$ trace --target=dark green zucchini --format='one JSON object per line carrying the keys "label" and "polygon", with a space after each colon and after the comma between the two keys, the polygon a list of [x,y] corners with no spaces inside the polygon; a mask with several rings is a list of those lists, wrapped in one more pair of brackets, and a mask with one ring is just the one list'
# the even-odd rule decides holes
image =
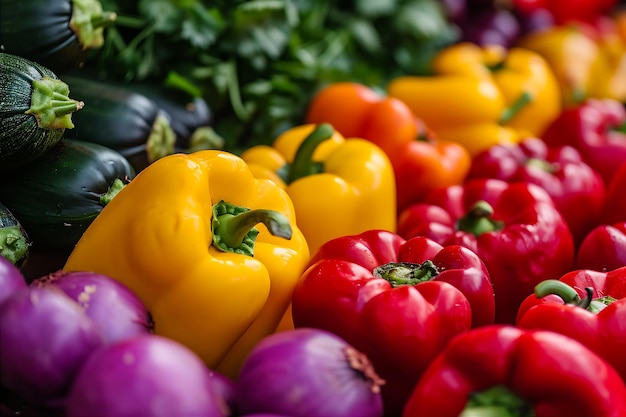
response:
{"label": "dark green zucchini", "polygon": [[213,115],[207,101],[201,97],[196,97],[178,88],[171,87],[165,84],[152,81],[145,81],[126,83],[116,79],[108,78],[96,69],[87,67],[74,70],[67,73],[68,77],[76,76],[113,84],[133,91],[147,97],[169,116],[170,125],[176,137],[174,148],[176,152],[187,152],[204,149],[221,149],[224,145],[224,139],[217,134],[212,127]]}
{"label": "dark green zucchini", "polygon": [[176,137],[175,150],[182,152],[204,149],[218,149],[223,147],[224,141],[212,128],[212,113],[207,102],[203,98],[191,96],[183,91],[152,82],[140,82],[127,85],[134,91],[144,95],[153,101],[164,111],[169,115],[170,123]]}
{"label": "dark green zucchini", "polygon": [[0,254],[19,268],[25,263],[29,256],[30,242],[28,235],[24,228],[19,221],[13,214],[4,204],[0,203]]}
{"label": "dark green zucchini", "polygon": [[84,62],[90,50],[101,47],[104,43],[103,28],[115,20],[117,14],[103,11],[99,0],[0,0],[0,43],[3,47],[3,52],[21,56],[33,60],[59,74]]}
{"label": "dark green zucchini", "polygon": [[65,134],[67,138],[95,143],[106,146],[119,152],[129,160],[135,169],[139,171],[152,162],[166,155],[174,153],[175,135],[170,124],[169,116],[157,106],[155,102],[145,96],[130,89],[107,82],[81,77],[66,75],[64,79],[70,87],[74,97],[85,102],[85,107],[73,117],[75,128]]}
{"label": "dark green zucchini", "polygon": [[110,200],[134,175],[134,170],[128,161],[119,153],[103,146],[91,143],[64,139],[36,161],[23,168],[19,174],[0,183],[0,200],[15,216],[26,230],[34,249],[44,249],[67,250],[73,248],[86,229]]}
{"label": "dark green zucchini", "polygon": [[71,116],[76,111],[82,108],[83,103],[69,98],[69,87],[49,69],[25,58],[0,52],[0,91],[1,95],[0,106],[0,171],[6,171],[18,168],[36,159],[60,141],[64,134],[65,130],[73,127]]}

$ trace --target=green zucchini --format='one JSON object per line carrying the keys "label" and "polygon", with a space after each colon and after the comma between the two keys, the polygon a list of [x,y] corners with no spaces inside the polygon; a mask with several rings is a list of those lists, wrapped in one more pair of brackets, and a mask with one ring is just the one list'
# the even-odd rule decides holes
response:
{"label": "green zucchini", "polygon": [[30,249],[30,243],[28,235],[24,228],[19,221],[13,214],[4,204],[0,203],[0,254],[19,268],[25,263],[28,258]]}
{"label": "green zucchini", "polygon": [[62,138],[66,129],[70,129],[74,126],[71,117],[73,113],[82,108],[83,103],[69,98],[69,87],[49,69],[27,59],[15,55],[0,53],[0,91],[2,99],[0,101],[0,171],[6,171],[18,168],[36,159],[58,143]]}
{"label": "green zucchini", "polygon": [[103,28],[116,19],[116,14],[103,11],[101,3],[97,0],[0,0],[0,44],[3,48],[3,52],[21,56],[37,62],[53,71],[59,75],[70,68],[77,67],[85,61],[90,50],[99,48],[104,44]]}
{"label": "green zucchini", "polygon": [[67,138],[95,143],[111,148],[119,152],[130,161],[137,172],[155,160],[175,152],[174,147],[176,136],[171,127],[169,116],[158,107],[156,103],[145,96],[122,86],[81,76],[65,75],[64,79],[71,88],[73,96],[86,103],[85,107],[73,117],[75,128],[65,134]]}
{"label": "green zucchini", "polygon": [[27,232],[34,249],[68,250],[73,248],[86,229],[106,205],[134,176],[134,172],[129,162],[119,153],[103,146],[91,143],[64,139],[36,161],[23,168],[19,174],[0,183],[0,200],[19,220]]}
{"label": "green zucchini", "polygon": [[153,101],[164,111],[169,115],[170,124],[176,136],[175,151],[185,152],[203,149],[218,149],[223,147],[224,141],[212,128],[213,116],[208,103],[201,97],[193,97],[179,89],[169,88],[161,84],[150,82],[129,83],[127,88],[144,95]]}

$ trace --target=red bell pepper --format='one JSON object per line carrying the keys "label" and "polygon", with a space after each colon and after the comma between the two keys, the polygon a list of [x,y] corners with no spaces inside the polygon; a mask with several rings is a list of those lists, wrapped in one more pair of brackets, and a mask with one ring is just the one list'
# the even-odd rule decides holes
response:
{"label": "red bell pepper", "polygon": [[588,269],[600,271],[608,271],[626,266],[626,222],[619,222],[611,225],[600,225],[591,230],[586,236],[578,248],[576,256],[576,268],[581,269]]}
{"label": "red bell pepper", "polygon": [[487,267],[495,290],[496,308],[495,323],[514,323],[519,306],[526,296],[533,293],[535,285],[546,278],[556,278],[573,268],[575,251],[572,235],[562,216],[545,190],[537,185],[523,182],[509,183],[496,179],[471,179],[461,186],[453,186],[432,191],[420,202],[401,212],[398,221],[398,234],[407,239],[416,236],[425,236],[445,246],[459,244],[469,248],[481,258]]}
{"label": "red bell pepper", "polygon": [[422,237],[406,241],[397,234],[381,230],[370,230],[358,235],[346,236],[328,241],[317,250],[296,286],[292,298],[292,316],[295,327],[312,327],[321,328],[337,334],[368,355],[380,376],[387,380],[382,390],[387,415],[397,415],[421,372],[453,336],[471,328],[473,322],[480,325],[494,322],[494,293],[488,273],[479,257],[466,248],[459,246],[443,247]]}
{"label": "red bell pepper", "polygon": [[599,216],[602,209],[606,191],[604,181],[597,172],[584,162],[579,152],[570,145],[548,147],[544,141],[535,137],[529,137],[516,144],[494,146],[474,156],[468,178],[495,178],[510,182],[524,181],[539,185],[546,190],[563,216],[571,230],[577,245],[592,228],[599,224]]}
{"label": "red bell pepper", "polygon": [[558,117],[550,124],[540,137],[550,146],[570,145],[578,149],[586,162],[601,175],[607,186],[620,165],[626,162],[626,133],[622,130],[626,124],[626,110],[620,101],[608,99],[589,99],[581,104],[564,109]]}
{"label": "red bell pepper", "polygon": [[[626,192],[623,191],[626,190],[626,160],[625,162],[617,168],[609,184],[607,189],[601,216],[602,222],[604,224],[611,224],[626,221]],[[624,138],[626,141],[626,136]]]}
{"label": "red bell pepper", "polygon": [[603,359],[579,342],[558,333],[541,330],[527,330],[507,325],[490,325],[468,331],[455,337],[427,369],[415,387],[403,411],[403,417],[492,417],[496,416],[571,417],[622,417],[626,415],[626,386],[616,371]]}
{"label": "red bell pepper", "polygon": [[536,286],[534,295],[529,296],[522,304],[518,313],[517,324],[520,328],[548,330],[562,334],[577,340],[603,358],[615,368],[625,381],[626,378],[626,305],[626,266],[607,272],[588,270],[573,270],[556,280],[546,280]]}

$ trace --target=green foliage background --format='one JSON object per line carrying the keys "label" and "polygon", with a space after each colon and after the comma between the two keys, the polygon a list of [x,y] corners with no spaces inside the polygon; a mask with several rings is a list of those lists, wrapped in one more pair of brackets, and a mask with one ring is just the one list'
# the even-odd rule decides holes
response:
{"label": "green foliage background", "polygon": [[214,128],[225,140],[227,149],[237,153],[247,147],[261,143],[270,144],[279,132],[303,122],[303,114],[312,95],[321,87],[331,82],[349,80],[360,82],[382,91],[390,78],[403,74],[423,74],[428,72],[428,62],[437,49],[458,39],[458,29],[448,22],[440,2],[436,0],[248,0],[203,1],[199,0],[100,0],[104,9],[118,13],[117,23],[106,29],[105,45],[88,58],[86,66],[96,68],[101,76],[130,82],[150,80],[170,85],[206,99],[214,114]]}

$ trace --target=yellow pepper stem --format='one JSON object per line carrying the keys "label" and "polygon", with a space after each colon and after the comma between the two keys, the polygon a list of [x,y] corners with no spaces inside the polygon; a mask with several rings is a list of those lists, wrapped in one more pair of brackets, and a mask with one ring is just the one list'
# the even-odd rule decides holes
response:
{"label": "yellow pepper stem", "polygon": [[334,130],[333,126],[328,123],[321,123],[303,140],[295,154],[293,162],[289,167],[285,182],[290,183],[300,178],[321,172],[321,168],[320,164],[313,161],[313,154],[318,145],[332,137]]}
{"label": "yellow pepper stem", "polygon": [[509,107],[503,111],[500,117],[499,123],[504,124],[508,123],[522,108],[531,102],[533,98],[532,94],[526,91],[522,93],[514,103]]}
{"label": "yellow pepper stem", "polygon": [[254,226],[262,222],[271,234],[289,240],[292,235],[291,225],[287,217],[278,211],[263,209],[252,210],[226,202],[222,200],[213,206],[213,218],[212,223],[213,245],[224,252],[230,252],[254,256],[254,244],[259,231]]}

